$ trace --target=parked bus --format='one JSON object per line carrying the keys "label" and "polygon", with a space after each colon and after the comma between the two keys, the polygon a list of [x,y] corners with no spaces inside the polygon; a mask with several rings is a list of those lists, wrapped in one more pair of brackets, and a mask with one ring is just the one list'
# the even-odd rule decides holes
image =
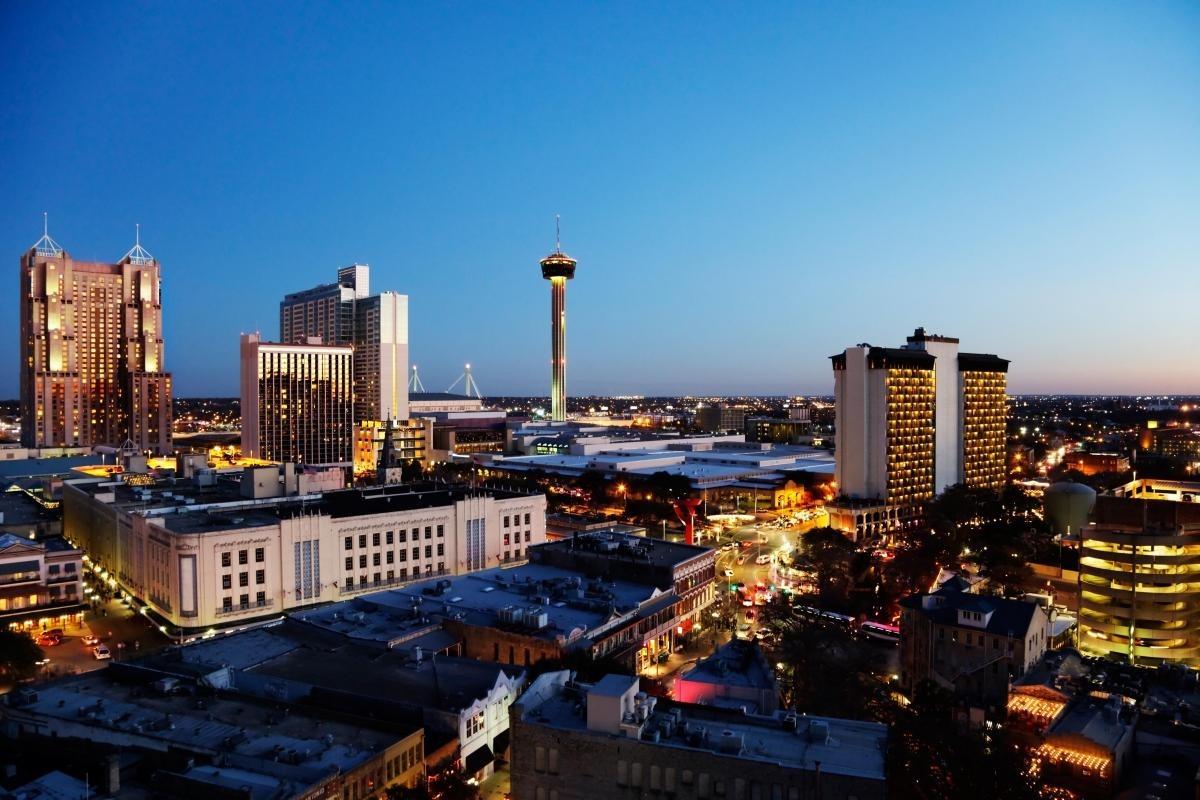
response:
{"label": "parked bus", "polygon": [[835,612],[822,610],[807,606],[801,605],[797,605],[793,607],[793,614],[799,616],[814,620],[828,622],[849,629],[853,627],[854,619],[853,617]]}
{"label": "parked bus", "polygon": [[859,627],[860,632],[866,637],[889,644],[898,644],[900,641],[900,629],[896,626],[879,622],[865,621]]}

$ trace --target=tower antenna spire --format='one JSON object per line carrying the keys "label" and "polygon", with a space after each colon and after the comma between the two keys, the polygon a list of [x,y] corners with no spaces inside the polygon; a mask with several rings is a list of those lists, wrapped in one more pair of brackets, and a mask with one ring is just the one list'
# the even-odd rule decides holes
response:
{"label": "tower antenna spire", "polygon": [[412,364],[412,373],[409,386],[409,391],[415,393],[423,393],[426,391],[418,374],[418,368],[416,364]]}
{"label": "tower antenna spire", "polygon": [[48,234],[48,212],[43,211],[43,236],[35,244],[33,248],[37,255],[52,257],[57,257],[62,255],[64,251]]}
{"label": "tower antenna spire", "polygon": [[561,253],[560,217],[557,213],[555,217],[556,221],[556,253]]}

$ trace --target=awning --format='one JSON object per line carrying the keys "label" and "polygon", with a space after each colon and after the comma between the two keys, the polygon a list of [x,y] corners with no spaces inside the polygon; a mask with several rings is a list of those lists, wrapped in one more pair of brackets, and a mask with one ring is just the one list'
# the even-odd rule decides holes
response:
{"label": "awning", "polygon": [[506,729],[495,737],[492,744],[492,751],[497,754],[497,758],[502,758],[504,753],[508,750],[510,739],[510,730]]}
{"label": "awning", "polygon": [[468,754],[464,762],[464,767],[467,775],[473,775],[494,761],[494,757],[492,751],[486,744]]}

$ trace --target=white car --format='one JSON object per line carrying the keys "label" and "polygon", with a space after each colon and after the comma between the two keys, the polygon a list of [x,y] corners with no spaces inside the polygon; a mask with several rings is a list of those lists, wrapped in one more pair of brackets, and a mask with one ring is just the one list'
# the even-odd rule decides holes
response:
{"label": "white car", "polygon": [[105,645],[101,644],[93,648],[93,655],[96,660],[102,660],[111,659],[111,650]]}
{"label": "white car", "polygon": [[93,634],[83,637],[82,642],[85,646],[92,647],[99,645],[102,641],[100,637]]}
{"label": "white car", "polygon": [[761,565],[770,563],[772,559],[772,556],[768,554],[762,554],[756,557],[756,563]]}
{"label": "white car", "polygon": [[726,568],[723,573],[725,577],[732,578],[735,574],[734,570],[730,568]]}

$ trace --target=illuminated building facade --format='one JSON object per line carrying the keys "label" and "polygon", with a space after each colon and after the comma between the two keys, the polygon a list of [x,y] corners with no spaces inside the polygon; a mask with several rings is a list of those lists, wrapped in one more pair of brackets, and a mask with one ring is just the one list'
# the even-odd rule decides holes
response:
{"label": "illuminated building facade", "polygon": [[1005,484],[1006,373],[1009,362],[992,355],[959,353],[957,339],[929,334],[919,327],[901,349],[858,345],[832,357],[837,415],[835,442],[839,501],[830,507],[831,525],[856,536],[881,534],[919,524],[925,503],[949,486],[960,483],[998,489]]}
{"label": "illuminated building facade", "polygon": [[556,250],[541,260],[540,264],[543,278],[550,281],[551,287],[551,420],[564,422],[566,418],[566,282],[574,277],[577,261],[561,251],[561,247],[556,242]]}
{"label": "illuminated building facade", "polygon": [[139,451],[171,452],[172,389],[170,373],[165,372],[160,289],[160,263],[138,243],[116,263],[76,261],[46,234],[21,257],[20,283],[21,393],[22,445],[32,448],[118,446],[130,440]]}
{"label": "illuminated building facade", "polygon": [[407,375],[408,365],[408,297],[394,292],[370,295],[370,269],[368,265],[356,264],[339,269],[337,282],[286,295],[280,305],[280,341],[286,344],[306,343],[315,338],[328,345],[354,346],[354,413],[356,422],[406,420],[409,416]]}
{"label": "illuminated building facade", "polygon": [[[420,418],[388,423],[372,420],[360,422],[355,428],[354,471],[357,476],[375,471],[379,465],[381,453],[385,450],[385,441],[390,438],[386,468],[399,470],[401,465],[415,462],[423,468],[430,465],[434,430],[434,420]],[[386,482],[399,482],[399,476]]]}
{"label": "illuminated building facade", "polygon": [[962,467],[961,482],[970,485],[1000,490],[1006,482],[1007,361],[990,355],[960,353],[958,359],[962,422]]}
{"label": "illuminated building facade", "polygon": [[353,369],[354,351],[353,347],[318,344],[282,344],[263,342],[257,334],[243,334],[241,338],[241,383],[242,451],[245,456],[289,463],[352,465],[354,444],[353,393]]}
{"label": "illuminated building facade", "polygon": [[1123,657],[1142,664],[1180,663],[1200,666],[1200,523],[1172,525],[1089,525],[1082,529],[1080,568],[1080,645],[1087,650]]}

